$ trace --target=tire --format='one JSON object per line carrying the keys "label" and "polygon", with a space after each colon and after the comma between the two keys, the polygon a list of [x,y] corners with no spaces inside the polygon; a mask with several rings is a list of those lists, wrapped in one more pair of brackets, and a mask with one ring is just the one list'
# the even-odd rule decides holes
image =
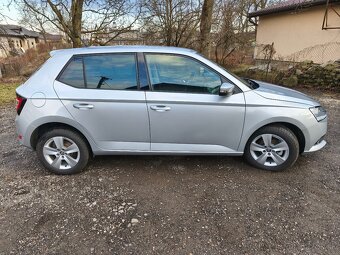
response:
{"label": "tire", "polygon": [[89,158],[89,148],[85,140],[77,133],[71,130],[67,129],[60,128],[56,128],[48,131],[42,135],[39,139],[36,147],[37,155],[42,164],[51,172],[55,174],[63,175],[67,175],[74,174],[81,172],[86,166],[88,162]]}
{"label": "tire", "polygon": [[266,126],[260,129],[253,134],[249,139],[246,145],[244,156],[247,162],[253,166],[264,170],[275,171],[281,171],[293,165],[297,159],[299,155],[299,143],[294,133],[289,129],[283,126],[279,125],[271,126]]}

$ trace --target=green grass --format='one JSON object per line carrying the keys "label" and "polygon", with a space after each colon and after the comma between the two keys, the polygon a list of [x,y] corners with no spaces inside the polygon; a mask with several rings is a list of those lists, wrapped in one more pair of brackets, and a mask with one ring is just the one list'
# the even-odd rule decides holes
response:
{"label": "green grass", "polygon": [[20,84],[16,83],[0,83],[0,104],[1,106],[7,104],[13,103],[14,105],[16,96],[15,94],[15,90],[18,86]]}

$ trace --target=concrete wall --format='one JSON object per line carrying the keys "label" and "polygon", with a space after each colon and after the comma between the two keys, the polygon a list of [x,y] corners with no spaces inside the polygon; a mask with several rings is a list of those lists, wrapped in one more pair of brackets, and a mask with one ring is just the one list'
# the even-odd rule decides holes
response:
{"label": "concrete wall", "polygon": [[[322,30],[322,24],[325,11],[325,6],[318,6],[301,11],[280,13],[263,16],[259,17],[259,22],[257,27],[256,46],[254,55],[255,59],[264,59],[265,55],[263,50],[264,45],[274,43],[274,51],[275,49],[274,59],[288,61],[296,61],[300,62],[306,60],[311,60],[316,63],[323,63],[340,59],[340,29],[336,29]],[[340,18],[330,9],[328,19],[328,25],[336,26],[340,26]],[[340,6],[333,7],[340,13]]]}

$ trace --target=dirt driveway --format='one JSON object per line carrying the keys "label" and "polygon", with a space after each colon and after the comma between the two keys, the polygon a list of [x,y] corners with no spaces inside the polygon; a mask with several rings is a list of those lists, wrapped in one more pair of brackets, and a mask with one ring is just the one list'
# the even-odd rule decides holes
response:
{"label": "dirt driveway", "polygon": [[57,176],[46,173],[30,150],[17,145],[13,121],[15,114],[13,107],[1,107],[0,125],[0,254],[273,254],[340,254],[340,101],[335,95],[318,98],[329,112],[329,132],[327,136],[328,146],[320,152],[301,157],[294,167],[284,172],[274,173],[254,169],[243,162],[242,158],[222,157],[115,156],[95,158],[84,173],[73,176]]}

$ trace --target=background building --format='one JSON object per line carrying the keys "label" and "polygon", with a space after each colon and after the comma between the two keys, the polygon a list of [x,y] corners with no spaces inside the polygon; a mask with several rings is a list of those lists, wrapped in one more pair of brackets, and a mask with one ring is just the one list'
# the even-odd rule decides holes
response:
{"label": "background building", "polygon": [[0,25],[0,57],[4,57],[8,56],[11,52],[16,53],[21,53],[25,51],[30,48],[36,48],[36,46],[39,42],[39,33],[32,31],[16,25]]}
{"label": "background building", "polygon": [[254,55],[255,60],[268,59],[272,52],[272,58],[275,60],[301,62],[307,60],[311,60],[316,63],[324,63],[330,61],[335,61],[340,59],[340,1],[310,0],[307,1],[291,0],[250,13],[248,16],[251,21],[257,23],[256,44]]}

